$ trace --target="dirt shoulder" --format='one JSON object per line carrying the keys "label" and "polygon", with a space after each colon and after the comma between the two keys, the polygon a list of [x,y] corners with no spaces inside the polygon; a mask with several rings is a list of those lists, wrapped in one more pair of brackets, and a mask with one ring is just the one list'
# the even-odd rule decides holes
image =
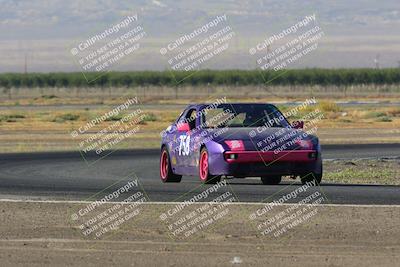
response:
{"label": "dirt shoulder", "polygon": [[387,159],[381,158],[383,159],[372,159],[334,160],[328,160],[324,162],[324,172],[323,181],[346,184],[370,184],[393,185],[400,185],[400,158]]}
{"label": "dirt shoulder", "polygon": [[127,266],[230,266],[234,265],[247,266],[284,266],[288,265],[303,266],[392,266],[398,263],[400,251],[398,224],[400,217],[400,207],[318,206],[316,215],[279,237],[263,236],[248,219],[250,214],[261,207],[260,205],[229,205],[230,215],[214,227],[206,228],[195,236],[183,239],[171,237],[167,227],[161,222],[159,215],[175,206],[171,205],[141,205],[141,210],[138,216],[122,225],[119,229],[102,236],[97,240],[85,237],[79,228],[71,219],[72,214],[86,205],[74,203],[0,202],[0,260],[3,266],[25,265],[34,266],[50,265],[55,266],[96,266],[110,264]]}

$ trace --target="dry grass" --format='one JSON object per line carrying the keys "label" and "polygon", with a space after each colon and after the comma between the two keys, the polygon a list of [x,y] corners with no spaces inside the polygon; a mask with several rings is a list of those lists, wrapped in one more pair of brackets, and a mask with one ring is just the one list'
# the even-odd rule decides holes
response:
{"label": "dry grass", "polygon": [[345,184],[375,184],[396,185],[400,185],[400,159],[380,159],[376,160],[370,159],[372,160],[342,160],[328,161],[324,163],[324,174],[323,181]]}
{"label": "dry grass", "polygon": [[352,86],[347,88],[334,86],[266,86],[261,84],[257,86],[217,86],[213,87],[199,86],[160,87],[160,86],[137,87],[125,88],[127,87],[104,88],[89,87],[85,88],[27,88],[11,89],[11,95],[4,93],[0,95],[0,101],[1,105],[19,106],[34,105],[87,104],[106,105],[121,104],[121,98],[131,95],[138,96],[141,103],[170,104],[186,104],[189,102],[198,102],[209,101],[224,96],[233,101],[238,100],[250,102],[302,101],[307,98],[314,97],[318,99],[327,100],[326,108],[331,108],[329,102],[335,100],[357,101],[369,100],[377,100],[390,102],[400,100],[399,91],[399,86],[395,85],[387,86]]}
{"label": "dry grass", "polygon": [[[101,99],[55,97],[47,91],[45,97],[35,98],[34,106],[61,104],[85,104],[75,109],[69,109],[62,106],[53,107],[45,107],[32,109],[28,106],[24,106],[26,99],[21,99],[18,107],[11,110],[0,110],[0,152],[7,152],[61,150],[77,150],[77,144],[85,137],[72,138],[70,133],[95,118],[110,111],[111,107],[126,101],[126,97],[110,97]],[[372,107],[360,106],[342,107],[334,103],[332,99],[323,99],[315,106],[309,106],[298,114],[290,119],[295,120],[316,109],[320,110],[325,118],[317,124],[318,128],[317,134],[323,143],[366,143],[389,142],[400,142],[400,107]],[[140,131],[132,137],[128,137],[116,146],[116,148],[141,148],[158,147],[160,139],[160,132],[170,125],[181,112],[181,107],[171,108],[162,104],[148,107],[143,112],[146,118],[140,124]],[[95,133],[111,125],[121,118],[127,112],[124,112],[101,123],[91,128],[90,133]],[[153,103],[188,104],[184,99],[174,100],[153,99]],[[260,98],[256,100],[248,98],[241,98],[234,101],[251,102],[270,102],[272,99]],[[207,99],[194,97],[193,102],[206,102]],[[281,110],[288,110],[294,107],[280,105]],[[105,105],[97,105],[92,109],[91,104],[97,104],[101,102]],[[298,101],[304,101],[304,98],[299,98]]]}

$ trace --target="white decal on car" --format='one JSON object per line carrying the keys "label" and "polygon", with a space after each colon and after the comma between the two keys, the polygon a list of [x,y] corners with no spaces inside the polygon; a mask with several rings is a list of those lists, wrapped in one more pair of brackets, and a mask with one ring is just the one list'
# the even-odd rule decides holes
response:
{"label": "white decal on car", "polygon": [[190,149],[190,135],[181,135],[180,137],[179,154],[179,155],[183,155],[185,156],[189,155]]}

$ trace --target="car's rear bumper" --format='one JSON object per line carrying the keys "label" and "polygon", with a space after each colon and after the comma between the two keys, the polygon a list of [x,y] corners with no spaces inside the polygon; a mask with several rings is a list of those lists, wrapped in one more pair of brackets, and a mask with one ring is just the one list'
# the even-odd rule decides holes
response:
{"label": "car's rear bumper", "polygon": [[231,164],[234,163],[254,163],[261,162],[265,163],[278,162],[312,162],[317,160],[317,154],[318,154],[316,150],[291,150],[289,151],[282,151],[278,152],[270,151],[228,151],[224,152],[224,157],[225,161]]}
{"label": "car's rear bumper", "polygon": [[[278,153],[270,152],[248,151],[226,151],[222,153],[212,155],[210,162],[210,172],[214,175],[223,175],[240,177],[244,177],[274,175],[303,175],[311,173],[309,172],[319,173],[322,165],[321,153],[317,150],[295,150],[291,151],[283,151]],[[230,159],[228,155],[232,154],[236,154],[235,159]]]}
{"label": "car's rear bumper", "polygon": [[316,162],[309,163],[291,162],[276,162],[272,164],[258,162],[249,164],[243,163],[236,163],[228,165],[223,174],[228,176],[245,177],[255,176],[278,175],[298,175],[302,176],[316,171]]}

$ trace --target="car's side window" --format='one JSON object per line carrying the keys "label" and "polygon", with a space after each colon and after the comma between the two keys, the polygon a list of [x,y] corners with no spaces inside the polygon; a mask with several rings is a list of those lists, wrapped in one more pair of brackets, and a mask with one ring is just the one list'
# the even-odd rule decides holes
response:
{"label": "car's side window", "polygon": [[178,117],[179,118],[175,121],[178,123],[182,123],[185,117],[187,110],[188,109],[186,109],[182,111]]}
{"label": "car's side window", "polygon": [[196,113],[197,113],[195,108],[189,108],[191,109],[187,109],[182,112],[177,121],[177,124],[188,123],[191,131],[193,129],[196,127]]}
{"label": "car's side window", "polygon": [[186,114],[185,118],[187,123],[189,124],[189,126],[190,130],[194,129],[196,126],[196,109],[190,109]]}

